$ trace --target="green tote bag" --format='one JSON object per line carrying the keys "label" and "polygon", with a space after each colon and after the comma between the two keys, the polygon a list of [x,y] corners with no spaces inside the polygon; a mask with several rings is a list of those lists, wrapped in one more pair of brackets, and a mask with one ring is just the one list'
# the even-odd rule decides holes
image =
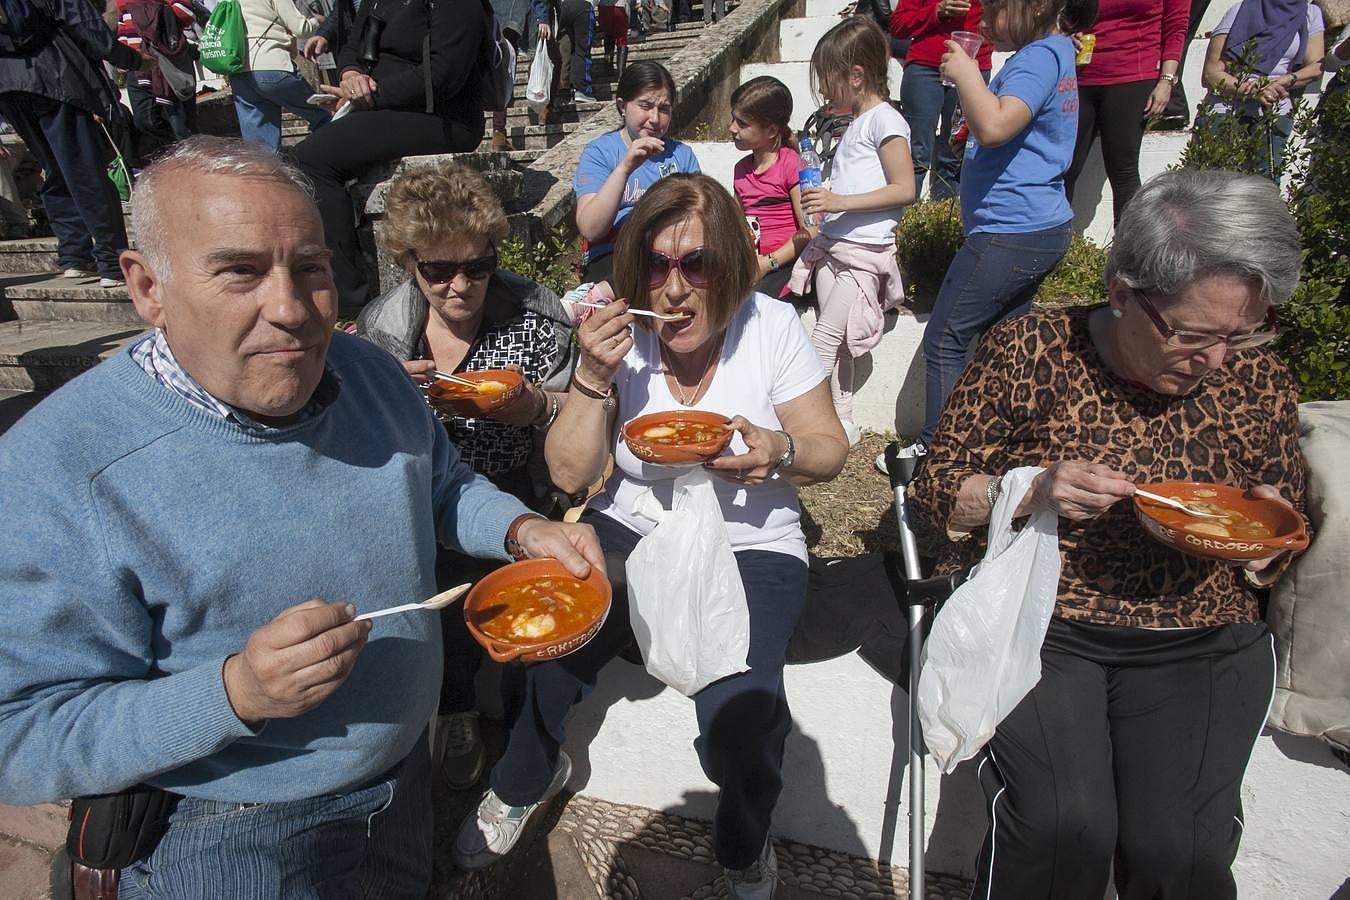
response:
{"label": "green tote bag", "polygon": [[236,0],[220,0],[213,10],[201,36],[200,43],[200,61],[203,67],[217,74],[227,75],[236,73],[244,69],[247,61],[246,32],[240,3]]}

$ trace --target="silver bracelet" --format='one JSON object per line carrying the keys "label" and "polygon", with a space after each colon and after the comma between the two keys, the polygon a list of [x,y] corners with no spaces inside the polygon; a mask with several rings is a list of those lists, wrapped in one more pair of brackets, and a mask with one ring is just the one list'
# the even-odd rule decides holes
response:
{"label": "silver bracelet", "polygon": [[546,404],[551,402],[551,409],[547,418],[543,423],[538,423],[534,426],[542,430],[547,430],[555,421],[559,414],[560,408],[560,403],[556,395],[545,392]]}
{"label": "silver bracelet", "polygon": [[997,476],[990,479],[986,487],[986,495],[989,507],[992,511],[997,498],[1001,490],[1001,484],[1002,476]]}

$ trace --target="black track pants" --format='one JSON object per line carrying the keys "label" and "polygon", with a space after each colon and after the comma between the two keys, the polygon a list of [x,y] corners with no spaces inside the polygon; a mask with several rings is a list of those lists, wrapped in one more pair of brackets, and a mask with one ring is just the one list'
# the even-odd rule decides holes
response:
{"label": "black track pants", "polygon": [[1237,894],[1230,870],[1242,831],[1240,785],[1252,748],[1265,720],[1273,690],[1273,641],[1264,623],[1200,629],[1152,630],[1072,623],[1055,618],[1042,650],[1043,679],[997,729],[980,762],[980,778],[989,798],[992,826],[980,853],[973,897],[1010,900],[1101,900],[1114,862],[1120,900],[1232,900]]}

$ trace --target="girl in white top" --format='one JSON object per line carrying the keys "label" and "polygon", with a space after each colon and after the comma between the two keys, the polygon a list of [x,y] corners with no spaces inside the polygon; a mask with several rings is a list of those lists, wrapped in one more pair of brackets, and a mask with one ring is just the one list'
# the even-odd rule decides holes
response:
{"label": "girl in white top", "polygon": [[[894,256],[894,231],[904,207],[916,198],[907,123],[887,100],[888,37],[867,17],[852,17],[831,28],[818,43],[810,60],[813,79],[828,106],[836,109],[851,108],[855,118],[839,142],[832,163],[830,187],[807,188],[802,195],[803,210],[824,222],[812,244],[826,254],[804,252],[800,266],[814,266],[819,315],[811,340],[831,374],[832,400],[852,444],[860,432],[853,420],[852,398],[853,376],[852,353],[845,340],[853,308],[867,300],[864,292],[879,291],[878,275],[884,271],[886,258]],[[846,262],[834,249],[842,241],[875,252],[876,267],[867,264],[867,277],[859,277],[857,247],[851,248]]]}

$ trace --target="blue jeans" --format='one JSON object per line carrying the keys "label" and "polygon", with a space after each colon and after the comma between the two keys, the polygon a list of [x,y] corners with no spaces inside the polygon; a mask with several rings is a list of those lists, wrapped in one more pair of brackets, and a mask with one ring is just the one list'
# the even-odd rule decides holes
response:
{"label": "blue jeans", "polygon": [[119,256],[128,246],[120,199],[105,170],[113,152],[101,128],[89,112],[56,100],[25,92],[0,93],[0,115],[9,121],[46,174],[39,194],[57,242],[58,268],[96,269],[100,276],[121,279]]}
{"label": "blue jeans", "polygon": [[[903,114],[911,130],[910,139],[915,175],[916,197],[921,195],[925,174],[932,170],[931,197],[937,199],[958,196],[961,160],[953,153],[950,142],[953,115],[958,101],[956,88],[942,85],[938,69],[917,63],[905,64],[901,88]],[[982,71],[987,84],[990,72]]]}
{"label": "blue jeans", "polygon": [[432,810],[428,740],[425,732],[404,761],[375,781],[345,793],[282,803],[242,804],[183,798],[172,813],[166,834],[149,858],[122,871],[119,889],[120,900],[212,900],[216,898],[404,898],[422,900],[429,886],[432,868]]}
{"label": "blue jeans", "polygon": [[1033,232],[1015,233],[978,232],[968,235],[946,273],[923,339],[926,374],[926,417],[918,442],[930,444],[946,399],[965,368],[978,337],[991,326],[1007,318],[1027,312],[1041,282],[1063,257],[1070,243],[1071,223]]}
{"label": "blue jeans", "polygon": [[[693,696],[700,735],[694,745],[705,773],[719,790],[713,829],[715,857],[724,867],[743,868],[753,863],[769,834],[771,816],[781,790],[784,745],[792,723],[782,679],[786,647],[805,602],[807,566],[799,560],[781,553],[751,550],[736,553],[750,614],[749,670],[714,682]],[[600,632],[582,649],[558,660],[529,665],[522,707],[512,728],[505,754],[491,773],[491,787],[508,805],[526,805],[542,797],[557,766],[567,712],[593,688],[600,670],[634,640],[629,621],[624,563],[641,536],[607,516],[589,513],[582,519],[595,527],[604,552],[615,601]]]}
{"label": "blue jeans", "polygon": [[307,100],[316,90],[297,73],[275,70],[237,72],[229,77],[242,138],[277,152],[281,144],[281,124],[283,107],[302,118],[309,124],[311,132],[329,121],[332,116],[329,112],[308,104]]}

